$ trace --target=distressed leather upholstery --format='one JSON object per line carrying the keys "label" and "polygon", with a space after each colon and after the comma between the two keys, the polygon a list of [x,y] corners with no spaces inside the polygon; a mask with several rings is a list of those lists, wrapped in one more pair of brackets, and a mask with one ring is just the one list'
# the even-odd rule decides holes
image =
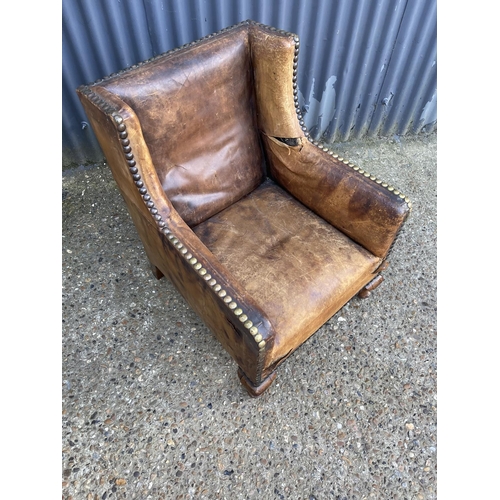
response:
{"label": "distressed leather upholstery", "polygon": [[366,295],[378,284],[389,251],[410,209],[409,200],[396,190],[311,140],[298,109],[296,76],[299,41],[295,35],[247,21],[81,88],[77,91],[128,208],[157,277],[167,276],[238,364],[240,380],[252,396],[258,396],[271,384],[279,365],[360,290]]}

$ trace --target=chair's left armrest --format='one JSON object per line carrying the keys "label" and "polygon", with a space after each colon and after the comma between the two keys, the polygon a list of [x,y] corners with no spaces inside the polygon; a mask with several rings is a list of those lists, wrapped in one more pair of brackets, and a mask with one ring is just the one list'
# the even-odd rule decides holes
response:
{"label": "chair's left armrest", "polygon": [[274,180],[310,209],[376,256],[385,258],[411,208],[410,200],[396,189],[348,162],[334,156],[332,152],[322,149],[303,137],[296,140],[297,145],[291,145],[272,137],[262,134],[271,175]]}

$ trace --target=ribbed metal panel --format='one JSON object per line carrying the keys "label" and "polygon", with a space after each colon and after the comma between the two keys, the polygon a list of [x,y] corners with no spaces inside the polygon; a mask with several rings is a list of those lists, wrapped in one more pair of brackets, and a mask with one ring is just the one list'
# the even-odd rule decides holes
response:
{"label": "ribbed metal panel", "polygon": [[298,34],[301,40],[298,80],[300,100],[307,125],[314,138],[334,142],[369,136],[417,134],[434,130],[437,120],[436,74],[436,0],[133,0],[63,0],[63,165],[96,161],[103,157],[74,90],[80,85],[91,82],[156,55],[244,20],[250,19]]}

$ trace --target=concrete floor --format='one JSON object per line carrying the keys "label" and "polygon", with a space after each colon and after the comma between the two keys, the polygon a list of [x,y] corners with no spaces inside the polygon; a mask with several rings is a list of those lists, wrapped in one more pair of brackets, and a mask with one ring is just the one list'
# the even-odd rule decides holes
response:
{"label": "concrete floor", "polygon": [[354,298],[278,369],[278,379],[260,399],[250,399],[237,379],[235,363],[167,280],[153,278],[140,241],[107,165],[63,173],[63,208],[62,483],[62,499],[367,499],[437,499],[436,294],[436,133],[426,137],[360,141],[336,145],[335,150],[369,172],[397,187],[413,201],[413,211],[391,254],[384,282],[367,300]]}

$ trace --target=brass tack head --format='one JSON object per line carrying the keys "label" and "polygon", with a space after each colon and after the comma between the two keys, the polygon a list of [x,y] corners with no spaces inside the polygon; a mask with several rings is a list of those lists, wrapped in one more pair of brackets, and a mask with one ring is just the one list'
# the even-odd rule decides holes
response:
{"label": "brass tack head", "polygon": [[241,322],[245,322],[248,318],[247,315],[243,314],[239,317],[239,319]]}
{"label": "brass tack head", "polygon": [[365,172],[363,169],[359,168],[358,171],[360,174],[364,174]]}
{"label": "brass tack head", "polygon": [[382,184],[383,187],[388,187],[388,184],[384,182]]}
{"label": "brass tack head", "polygon": [[236,308],[238,309],[235,309],[234,313],[236,316],[240,316],[242,313],[243,312],[241,308]]}
{"label": "brass tack head", "polygon": [[117,113],[114,117],[114,119],[117,124],[121,124],[123,122],[123,118],[118,114]]}
{"label": "brass tack head", "polygon": [[245,322],[244,325],[245,328],[249,329],[253,326],[253,322],[249,320]]}
{"label": "brass tack head", "polygon": [[256,335],[258,334],[258,328],[254,326],[253,325],[250,329],[250,333],[255,336]]}
{"label": "brass tack head", "polygon": [[329,150],[328,153],[333,156],[334,155],[333,151]]}
{"label": "brass tack head", "polygon": [[193,257],[191,253],[188,252],[185,256],[185,257],[188,261]]}
{"label": "brass tack head", "polygon": [[332,154],[333,158],[338,159],[339,157],[339,155],[334,153]]}
{"label": "brass tack head", "polygon": [[400,198],[405,199],[405,195],[401,193],[399,195]]}
{"label": "brass tack head", "polygon": [[202,276],[206,275],[207,272],[205,268],[201,268],[200,270],[199,268],[199,274]]}
{"label": "brass tack head", "polygon": [[338,157],[337,155],[337,159],[340,161],[341,161],[345,160],[341,157]]}
{"label": "brass tack head", "polygon": [[257,343],[261,342],[262,340],[263,339],[261,334],[258,334],[257,336],[256,334],[254,338]]}
{"label": "brass tack head", "polygon": [[392,192],[392,190],[393,192],[395,188],[393,186],[389,186],[388,189],[388,190]]}
{"label": "brass tack head", "polygon": [[169,236],[169,238],[172,242],[174,245],[178,243],[179,241],[176,237],[172,237],[171,239]]}
{"label": "brass tack head", "polygon": [[408,201],[407,203],[409,208],[411,209],[412,208],[412,204],[411,201]]}
{"label": "brass tack head", "polygon": [[404,198],[407,203],[410,203],[410,199],[407,197]]}
{"label": "brass tack head", "polygon": [[397,190],[394,190],[394,194],[398,195],[401,193]]}
{"label": "brass tack head", "polygon": [[228,305],[228,307],[232,310],[236,309],[237,306],[236,302],[230,302]]}
{"label": "brass tack head", "polygon": [[198,262],[198,264],[197,262],[194,266],[194,269],[197,270],[201,269],[202,265],[202,264]]}
{"label": "brass tack head", "polygon": [[195,257],[191,257],[193,258],[189,259],[189,262],[193,265],[197,263],[197,259]]}
{"label": "brass tack head", "polygon": [[214,287],[214,291],[217,292],[222,288],[220,284],[216,284]]}
{"label": "brass tack head", "polygon": [[180,250],[183,255],[187,253],[187,249],[185,247]]}
{"label": "brass tack head", "polygon": [[204,275],[204,280],[208,281],[211,280],[212,276],[208,273]]}
{"label": "brass tack head", "polygon": [[168,239],[171,240],[176,239],[174,234],[170,233],[172,234],[169,234]]}
{"label": "brass tack head", "polygon": [[343,161],[344,164],[349,164],[349,160],[346,159],[344,160]]}
{"label": "brass tack head", "polygon": [[349,161],[348,166],[353,167],[354,167],[354,165],[351,161],[350,163]]}
{"label": "brass tack head", "polygon": [[264,340],[262,340],[258,345],[260,349],[264,349],[264,348],[266,344]]}
{"label": "brass tack head", "polygon": [[364,176],[366,177],[370,177],[371,174],[367,172],[364,172]]}
{"label": "brass tack head", "polygon": [[219,297],[221,297],[221,298],[225,296],[227,293],[226,291],[222,289],[222,291],[221,289],[218,293]]}
{"label": "brass tack head", "polygon": [[179,240],[176,244],[175,242],[175,246],[179,249],[183,248],[183,245]]}
{"label": "brass tack head", "polygon": [[225,296],[223,300],[225,303],[229,304],[232,300],[233,299],[229,296]]}
{"label": "brass tack head", "polygon": [[382,180],[378,179],[376,179],[376,183],[381,184],[382,184]]}
{"label": "brass tack head", "polygon": [[360,167],[359,166],[355,166],[354,165],[353,170],[358,171],[360,170]]}
{"label": "brass tack head", "polygon": [[211,279],[208,284],[213,287],[216,283],[216,280],[215,279]]}
{"label": "brass tack head", "polygon": [[370,178],[372,180],[376,180],[376,177],[373,175],[371,175]]}

